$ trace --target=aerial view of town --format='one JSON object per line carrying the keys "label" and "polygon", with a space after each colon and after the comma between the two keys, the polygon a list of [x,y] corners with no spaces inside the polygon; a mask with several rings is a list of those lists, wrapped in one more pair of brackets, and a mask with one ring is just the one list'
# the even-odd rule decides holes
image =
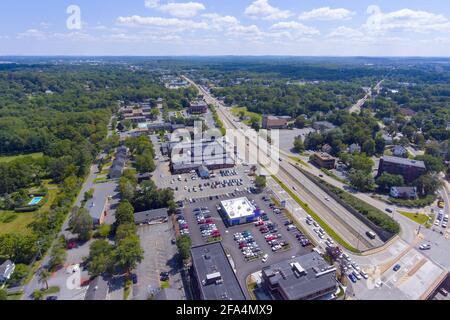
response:
{"label": "aerial view of town", "polygon": [[[266,314],[274,301],[289,300],[450,300],[450,5],[441,1],[408,1],[407,6],[386,1],[292,1],[288,0],[198,1],[133,0],[120,3],[103,1],[37,1],[32,4],[22,0],[1,4],[0,23],[0,300],[79,300],[212,301],[257,302],[247,313]],[[206,315],[214,310],[206,309],[183,309],[178,313]]]}

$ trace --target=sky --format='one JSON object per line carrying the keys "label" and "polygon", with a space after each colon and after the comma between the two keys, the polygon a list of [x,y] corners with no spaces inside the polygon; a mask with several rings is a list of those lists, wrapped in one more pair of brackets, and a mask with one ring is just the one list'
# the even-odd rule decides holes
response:
{"label": "sky", "polygon": [[5,0],[0,2],[0,55],[97,55],[124,56],[245,55],[341,56],[450,56],[450,1],[444,0],[242,0],[34,0]]}

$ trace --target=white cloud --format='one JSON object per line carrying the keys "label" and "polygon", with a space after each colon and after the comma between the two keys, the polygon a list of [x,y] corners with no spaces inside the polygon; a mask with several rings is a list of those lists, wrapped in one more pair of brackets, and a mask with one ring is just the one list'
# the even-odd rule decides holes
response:
{"label": "white cloud", "polygon": [[145,7],[150,8],[155,8],[159,6],[159,2],[161,1],[157,0],[145,0]]}
{"label": "white cloud", "polygon": [[301,20],[320,20],[324,21],[339,20],[348,20],[352,18],[356,13],[346,9],[342,8],[333,9],[329,7],[324,7],[320,8],[314,9],[313,10],[301,13],[298,18]]}
{"label": "white cloud", "polygon": [[159,6],[158,10],[165,12],[175,17],[182,18],[190,18],[194,17],[201,11],[206,10],[205,6],[201,3],[197,2],[177,3],[172,2],[167,4]]}
{"label": "white cloud", "polygon": [[320,31],[313,27],[309,27],[297,22],[293,21],[288,21],[290,22],[280,22],[275,24],[270,27],[271,30],[292,31],[293,31],[298,35],[307,35],[305,36],[319,35]]}
{"label": "white cloud", "polygon": [[251,18],[255,19],[260,18],[266,20],[279,20],[286,19],[292,16],[292,13],[288,10],[282,10],[278,8],[271,6],[268,2],[268,0],[256,0],[249,6],[245,9],[245,14]]}
{"label": "white cloud", "polygon": [[197,22],[190,20],[174,18],[150,17],[145,17],[134,15],[135,16],[123,17],[119,17],[117,20],[118,23],[125,26],[134,27],[146,27],[165,28],[169,28],[174,31],[181,31],[193,29],[205,29],[209,26],[204,22]]}
{"label": "white cloud", "polygon": [[47,37],[44,32],[41,31],[37,29],[29,29],[24,32],[18,34],[17,37],[18,38],[20,39],[27,38],[43,39],[47,38]]}
{"label": "white cloud", "polygon": [[405,8],[400,10],[387,13],[383,13],[378,6],[373,5],[368,7],[367,12],[370,16],[364,26],[363,24],[363,29],[372,34],[384,34],[390,31],[402,31],[420,33],[426,33],[435,31],[440,32],[450,32],[450,22],[445,16],[424,11],[417,11]]}
{"label": "white cloud", "polygon": [[240,25],[239,21],[236,17],[232,16],[223,16],[216,13],[208,13],[210,14],[205,14],[201,15],[201,17],[207,20],[210,27],[214,29],[221,30],[235,26]]}
{"label": "white cloud", "polygon": [[364,33],[359,30],[343,26],[341,26],[330,32],[327,36],[327,38],[346,38],[351,39],[351,38],[355,39],[364,37]]}

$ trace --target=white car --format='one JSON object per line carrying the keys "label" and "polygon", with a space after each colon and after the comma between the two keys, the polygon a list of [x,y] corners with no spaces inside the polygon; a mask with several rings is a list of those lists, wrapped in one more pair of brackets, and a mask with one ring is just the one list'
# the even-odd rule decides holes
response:
{"label": "white car", "polygon": [[429,244],[423,244],[419,246],[419,249],[422,250],[427,250],[431,249],[431,245]]}
{"label": "white car", "polygon": [[67,274],[72,274],[77,272],[80,271],[80,265],[78,264],[74,264],[76,265],[72,265],[67,268],[66,271]]}
{"label": "white car", "polygon": [[361,271],[359,272],[362,277],[367,280],[369,277],[370,276],[366,275],[368,274],[363,271]]}
{"label": "white car", "polygon": [[262,259],[262,263],[266,263],[268,259],[269,255],[268,257],[268,254],[265,254]]}

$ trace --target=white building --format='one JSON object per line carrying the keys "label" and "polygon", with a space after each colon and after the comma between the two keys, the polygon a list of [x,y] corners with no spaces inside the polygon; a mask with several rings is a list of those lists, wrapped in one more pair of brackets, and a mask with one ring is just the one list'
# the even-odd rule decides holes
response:
{"label": "white building", "polygon": [[260,215],[260,211],[245,197],[240,198],[222,201],[221,205],[223,216],[229,226],[231,226],[248,223],[254,222],[258,217]]}

